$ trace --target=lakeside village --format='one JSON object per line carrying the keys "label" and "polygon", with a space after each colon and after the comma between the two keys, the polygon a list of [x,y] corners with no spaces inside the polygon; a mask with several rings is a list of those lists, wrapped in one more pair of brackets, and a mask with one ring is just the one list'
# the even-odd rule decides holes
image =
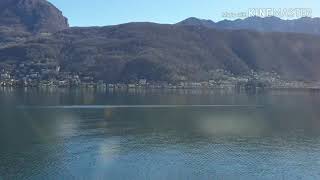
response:
{"label": "lakeside village", "polygon": [[235,88],[244,89],[282,89],[302,89],[306,88],[311,89],[320,89],[320,83],[310,83],[294,81],[284,81],[275,73],[270,73],[266,72],[262,73],[251,72],[251,75],[242,77],[236,77],[229,73],[221,69],[215,70],[213,79],[205,81],[196,82],[192,81],[182,80],[175,82],[158,82],[148,81],[148,79],[140,79],[133,83],[117,83],[115,84],[107,83],[102,80],[98,80],[93,77],[81,74],[76,74],[69,72],[64,72],[60,71],[61,67],[56,65],[42,67],[40,68],[33,68],[38,67],[33,64],[20,64],[13,68],[0,68],[0,86],[5,87],[35,87],[42,88],[51,87],[64,88],[75,87],[88,88],[111,89],[130,89],[139,88],[162,89],[231,89]]}

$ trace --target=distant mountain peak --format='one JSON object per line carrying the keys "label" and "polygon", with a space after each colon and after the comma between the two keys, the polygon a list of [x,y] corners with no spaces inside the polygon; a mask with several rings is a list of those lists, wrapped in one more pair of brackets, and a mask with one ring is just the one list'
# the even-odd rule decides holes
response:
{"label": "distant mountain peak", "polygon": [[221,29],[238,30],[250,30],[264,32],[291,32],[296,33],[315,34],[320,35],[320,18],[303,17],[298,19],[288,20],[284,20],[278,17],[273,16],[267,17],[252,16],[244,19],[228,20],[223,20],[216,23],[210,20],[205,20],[192,17],[178,23],[176,24],[179,25],[202,26],[209,28]]}
{"label": "distant mountain peak", "polygon": [[[268,20],[272,20],[279,21],[280,20],[281,22],[282,19],[278,17],[274,16],[261,17],[259,16],[252,16],[248,17],[242,20],[255,20],[255,21],[258,20],[262,20],[263,21]],[[239,19],[241,20],[243,19]]]}
{"label": "distant mountain peak", "polygon": [[192,17],[188,18],[176,24],[180,25],[195,26],[203,26],[207,27],[212,28],[215,26],[215,22],[211,20],[200,19],[195,17]]}

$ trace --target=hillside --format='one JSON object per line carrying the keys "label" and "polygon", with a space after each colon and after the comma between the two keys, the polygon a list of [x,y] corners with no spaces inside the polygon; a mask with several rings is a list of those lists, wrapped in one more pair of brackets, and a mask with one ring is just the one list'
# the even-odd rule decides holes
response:
{"label": "hillside", "polygon": [[223,69],[236,75],[247,74],[252,70],[259,72],[276,72],[286,79],[303,80],[318,80],[320,76],[318,69],[320,62],[320,37],[309,35],[285,33],[265,33],[242,31],[221,31],[203,27],[191,26],[164,25],[148,23],[132,23],[122,25],[106,27],[73,28],[61,31],[51,36],[39,38],[20,44],[0,49],[0,57],[2,64],[6,63],[17,64],[24,62],[40,62],[45,63],[52,62],[61,65],[62,71],[81,72],[109,82],[135,80],[141,78],[146,78],[150,80],[167,80],[172,81],[186,78],[191,80],[201,80],[213,78],[211,72],[216,69]]}

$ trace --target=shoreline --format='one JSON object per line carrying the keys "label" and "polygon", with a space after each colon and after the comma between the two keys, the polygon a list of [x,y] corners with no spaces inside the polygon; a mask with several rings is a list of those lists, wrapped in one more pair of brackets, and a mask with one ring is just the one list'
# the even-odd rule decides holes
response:
{"label": "shoreline", "polygon": [[103,87],[81,86],[62,87],[56,86],[29,86],[25,87],[15,86],[0,86],[0,89],[31,89],[46,90],[50,89],[52,90],[57,89],[57,90],[61,89],[66,90],[80,89],[87,90],[99,90],[114,91],[135,90],[211,90],[228,91],[232,90],[239,91],[252,91],[250,90],[257,91],[304,91],[302,90],[320,91],[320,87],[274,87],[258,88],[260,87],[245,89],[247,88],[241,87],[242,88],[232,87],[187,87],[189,88],[183,87],[185,88],[177,87],[156,87],[158,88],[152,87],[137,87],[133,88],[129,87],[115,87],[111,88],[107,87]]}

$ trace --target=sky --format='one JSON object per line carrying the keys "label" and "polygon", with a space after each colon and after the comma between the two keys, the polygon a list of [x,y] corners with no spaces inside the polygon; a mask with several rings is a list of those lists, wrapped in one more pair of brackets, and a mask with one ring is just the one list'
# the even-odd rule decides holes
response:
{"label": "sky", "polygon": [[[225,19],[234,19],[241,18],[243,17],[233,13],[239,13],[244,12],[249,13],[253,9],[257,10],[270,8],[279,10],[280,8],[283,12],[295,8],[307,8],[303,10],[312,10],[312,17],[320,17],[320,7],[319,0],[48,0],[62,11],[64,15],[68,18],[71,26],[98,26],[113,25],[131,22],[151,22],[169,24],[175,23],[190,17],[195,17],[203,19],[210,19],[214,21],[219,21]],[[283,19],[293,19],[290,17],[284,16]]]}

